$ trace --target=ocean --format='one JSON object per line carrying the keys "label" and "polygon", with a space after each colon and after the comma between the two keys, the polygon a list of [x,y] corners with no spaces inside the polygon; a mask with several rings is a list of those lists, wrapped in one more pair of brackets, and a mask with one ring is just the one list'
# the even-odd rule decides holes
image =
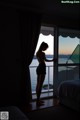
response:
{"label": "ocean", "polygon": [[[31,82],[31,86],[32,92],[35,92],[36,88],[37,80],[36,69],[38,65],[38,63],[37,59],[33,59],[32,63],[30,65],[30,70]],[[46,62],[46,76],[44,81],[43,86],[46,85],[51,84],[49,85],[53,85],[53,70],[54,62]],[[68,58],[60,58],[59,61],[59,63],[66,63],[66,62]],[[58,70],[60,71],[66,69],[64,68],[66,67],[60,67],[62,68]],[[52,58],[47,58],[50,59]],[[44,88],[43,87],[43,89],[44,89]]]}

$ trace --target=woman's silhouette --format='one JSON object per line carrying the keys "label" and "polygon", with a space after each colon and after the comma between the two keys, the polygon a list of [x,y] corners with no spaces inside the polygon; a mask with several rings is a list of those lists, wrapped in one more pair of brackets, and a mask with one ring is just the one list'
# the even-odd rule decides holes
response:
{"label": "woman's silhouette", "polygon": [[36,54],[37,59],[39,63],[39,64],[36,70],[37,76],[37,82],[36,89],[37,101],[37,105],[42,105],[43,103],[44,102],[40,100],[40,97],[43,83],[45,78],[46,71],[46,67],[45,60],[46,62],[50,62],[54,61],[54,59],[50,60],[47,60],[45,56],[45,53],[43,51],[47,50],[48,46],[48,44],[44,42],[42,42],[39,48],[39,49]]}

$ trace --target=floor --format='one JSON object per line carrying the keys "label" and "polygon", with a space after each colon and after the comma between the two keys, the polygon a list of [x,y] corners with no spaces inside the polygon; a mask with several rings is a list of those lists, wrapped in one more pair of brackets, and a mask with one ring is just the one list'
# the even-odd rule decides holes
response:
{"label": "floor", "polygon": [[40,109],[53,106],[56,105],[58,105],[58,99],[49,98],[47,99],[42,100],[44,101],[44,104],[40,106],[38,106],[37,107],[36,102],[32,102],[31,105],[32,103],[32,110]]}
{"label": "floor", "polygon": [[27,116],[29,120],[60,120],[58,119],[63,120],[80,120],[80,113],[70,108],[60,104],[55,106],[49,107],[48,107],[44,109],[35,110],[30,112],[25,113]]}
{"label": "floor", "polygon": [[[36,103],[36,99],[33,99],[31,103],[29,105],[25,105],[22,109],[22,111],[23,111],[26,116],[27,114],[27,117],[31,120],[35,120],[33,119],[38,120],[40,118],[42,120],[46,120],[44,119],[48,120],[51,119],[49,120],[53,120],[54,118],[54,120],[58,119],[62,118],[60,119],[70,120],[74,118],[77,120],[79,120],[76,118],[80,117],[80,115],[75,111],[67,107],[63,106],[59,103],[59,99],[58,98],[48,97],[46,98],[41,98],[44,102],[44,104],[40,106],[37,106]],[[48,109],[45,109],[46,108]]]}
{"label": "floor", "polygon": [[42,99],[44,102],[44,104],[40,106],[37,106],[36,104],[36,100],[32,101],[29,105],[24,107],[23,110],[24,108],[24,112],[28,112],[33,111],[40,109],[46,108],[58,105],[59,104],[59,100],[56,98],[46,98]]}

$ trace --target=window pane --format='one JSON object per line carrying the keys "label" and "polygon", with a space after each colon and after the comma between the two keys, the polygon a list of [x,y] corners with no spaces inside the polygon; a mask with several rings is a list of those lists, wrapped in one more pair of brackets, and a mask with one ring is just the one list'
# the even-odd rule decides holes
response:
{"label": "window pane", "polygon": [[79,66],[58,66],[58,80],[56,84],[56,88],[58,88],[61,82],[69,80],[79,80]]}
{"label": "window pane", "polygon": [[79,43],[79,39],[77,37],[73,38],[68,37],[70,36],[66,37],[59,36],[59,57],[58,62],[61,63],[79,63],[79,58],[80,52],[79,54],[80,50],[79,51],[80,48]]}
{"label": "window pane", "polygon": [[[69,36],[69,31],[67,35],[65,32],[65,35],[64,33],[62,37],[61,34],[58,38],[59,42],[58,40],[59,45],[58,43],[59,46],[58,51],[58,64],[59,62],[58,67],[58,79],[56,83],[56,88],[58,88],[60,83],[63,81],[70,80],[78,80],[80,76],[79,75],[79,66],[78,64],[76,65],[73,64],[76,63],[80,63],[80,58],[79,60],[80,56],[80,40],[77,36],[75,33],[75,35],[70,33],[70,34]],[[65,31],[64,29],[63,33]]]}

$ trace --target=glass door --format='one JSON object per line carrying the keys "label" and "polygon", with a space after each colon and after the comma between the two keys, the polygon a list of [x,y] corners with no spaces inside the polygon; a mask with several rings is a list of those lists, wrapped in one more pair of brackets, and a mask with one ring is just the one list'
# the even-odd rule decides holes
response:
{"label": "glass door", "polygon": [[[37,45],[33,60],[30,66],[31,83],[32,90],[32,94],[34,94],[33,96],[34,98],[32,99],[36,98],[36,90],[37,78],[36,69],[38,65],[39,64],[37,59],[36,58],[36,53],[38,50],[42,42],[46,42],[47,43],[49,47],[48,48],[45,52],[46,58],[50,60],[53,59],[54,55],[54,37],[53,32],[54,34],[54,28],[52,27],[41,26],[41,29]],[[45,79],[43,84],[41,97],[43,98],[44,97],[48,97],[53,95],[53,65],[54,67],[53,62],[46,62],[46,74]]]}
{"label": "glass door", "polygon": [[79,67],[80,61],[80,38],[79,38],[77,33],[80,33],[76,31],[73,32],[73,30],[69,30],[63,29],[63,33],[61,36],[60,31],[59,29],[58,44],[59,44],[58,47],[58,81],[56,85],[56,87],[57,89],[59,85],[62,81],[71,80],[78,80],[80,78],[79,73],[79,69],[80,65]]}

